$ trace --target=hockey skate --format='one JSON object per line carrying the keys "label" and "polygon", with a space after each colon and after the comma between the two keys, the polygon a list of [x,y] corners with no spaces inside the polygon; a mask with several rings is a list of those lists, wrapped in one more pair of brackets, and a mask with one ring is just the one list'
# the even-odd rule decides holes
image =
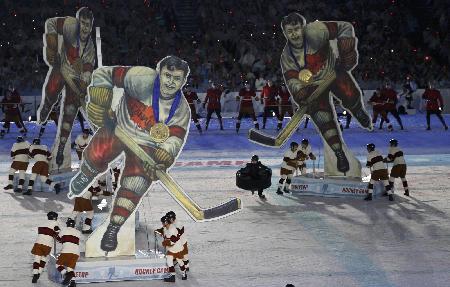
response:
{"label": "hockey skate", "polygon": [[334,152],[337,159],[337,168],[340,172],[345,173],[350,170],[350,168],[349,163],[345,154],[343,150],[339,150]]}
{"label": "hockey skate", "polygon": [[404,195],[409,197],[410,196],[409,191],[410,190],[406,190],[404,193]]}
{"label": "hockey skate", "polygon": [[66,273],[64,279],[62,283],[62,285],[66,286],[70,284],[72,280],[75,275],[73,271],[71,271]]}
{"label": "hockey skate", "polygon": [[18,193],[22,193],[22,188],[18,188],[14,189],[14,192]]}
{"label": "hockey skate", "polygon": [[276,193],[280,195],[283,195],[283,193],[280,187],[278,188]]}
{"label": "hockey skate", "polygon": [[56,194],[59,194],[61,190],[61,188],[59,184],[55,184],[54,189]]}
{"label": "hockey skate", "polygon": [[69,287],[76,287],[76,283],[73,279],[68,286]]}
{"label": "hockey skate", "polygon": [[187,280],[187,273],[185,272],[183,272],[182,276],[182,280]]}
{"label": "hockey skate", "polygon": [[175,282],[175,275],[171,275],[171,276],[164,278],[164,282]]}
{"label": "hockey skate", "polygon": [[93,232],[92,228],[90,228],[86,230],[82,230],[82,234],[91,234]]}
{"label": "hockey skate", "polygon": [[290,193],[290,191],[288,187],[286,185],[283,190],[284,193]]}
{"label": "hockey skate", "polygon": [[118,233],[121,227],[120,225],[117,225],[110,223],[107,228],[105,232],[101,241],[101,248],[102,250],[107,252],[114,251],[117,247],[118,243],[117,238]]}
{"label": "hockey skate", "polygon": [[32,283],[37,283],[38,280],[40,276],[40,274],[33,274]]}
{"label": "hockey skate", "polygon": [[58,146],[58,151],[56,157],[56,163],[58,166],[58,167],[62,165],[64,160],[64,146],[63,144],[61,148],[61,143],[59,147]]}
{"label": "hockey skate", "polygon": [[367,194],[367,195],[364,199],[364,200],[369,201],[371,201],[373,199],[372,194],[373,193],[371,193]]}
{"label": "hockey skate", "polygon": [[32,195],[32,191],[31,190],[27,190],[27,191],[22,194],[24,195]]}
{"label": "hockey skate", "polygon": [[393,194],[389,194],[388,199],[389,197],[389,201],[394,201],[394,195]]}
{"label": "hockey skate", "polygon": [[8,184],[8,185],[4,187],[4,190],[8,190],[13,189],[13,185],[12,184]]}

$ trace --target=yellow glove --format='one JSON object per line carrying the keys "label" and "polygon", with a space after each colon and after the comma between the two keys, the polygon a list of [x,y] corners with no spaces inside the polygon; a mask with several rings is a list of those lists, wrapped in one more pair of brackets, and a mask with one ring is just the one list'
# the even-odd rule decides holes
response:
{"label": "yellow glove", "polygon": [[172,156],[165,150],[160,148],[156,149],[153,155],[153,158],[157,164],[161,164],[165,166],[166,168],[172,165],[172,164],[174,160]]}

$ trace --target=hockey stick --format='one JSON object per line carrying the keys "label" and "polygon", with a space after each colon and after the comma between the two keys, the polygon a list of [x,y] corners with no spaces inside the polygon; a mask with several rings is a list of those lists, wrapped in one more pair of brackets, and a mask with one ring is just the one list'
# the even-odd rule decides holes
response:
{"label": "hockey stick", "polygon": [[[304,117],[308,107],[304,105],[299,107],[285,127],[276,137],[273,137],[253,128],[250,129],[248,137],[250,141],[252,141],[258,144],[274,147],[279,147],[284,144],[287,140],[295,131],[301,122]],[[313,101],[323,93],[336,78],[335,72],[333,71],[326,76],[323,81],[309,97],[309,102]]]}
{"label": "hockey stick", "polygon": [[315,161],[314,159],[313,161],[313,178],[317,177],[316,176]]}
{"label": "hockey stick", "polygon": [[[156,169],[156,175],[164,187],[169,193],[187,212],[195,221],[201,221],[212,220],[231,214],[240,210],[241,208],[241,200],[238,198],[233,198],[230,200],[217,206],[205,209],[201,208],[194,200],[190,198],[169,174],[160,170]],[[115,127],[115,135],[140,159],[151,164],[155,165],[154,160],[130,137],[118,126]]]}

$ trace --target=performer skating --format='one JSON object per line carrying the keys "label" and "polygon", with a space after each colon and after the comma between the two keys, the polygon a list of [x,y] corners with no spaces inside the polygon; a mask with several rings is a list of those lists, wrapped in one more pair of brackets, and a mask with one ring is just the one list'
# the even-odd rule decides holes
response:
{"label": "performer skating", "polygon": [[190,271],[189,270],[188,247],[186,234],[185,233],[185,229],[183,225],[179,224],[178,223],[175,212],[171,211],[170,211],[166,213],[166,216],[169,220],[172,225],[176,228],[178,232],[177,237],[182,241],[179,243],[183,244],[183,258],[182,258],[184,265],[186,271]]}
{"label": "performer skating", "polygon": [[[291,13],[283,19],[282,24],[283,32],[288,41],[281,55],[281,64],[284,78],[293,99],[298,106],[306,108],[305,114],[309,115],[319,130],[320,134],[335,154],[337,161],[337,170],[344,173],[350,170],[350,165],[343,149],[343,145],[335,119],[329,92],[333,92],[334,96],[341,101],[343,107],[350,112],[364,128],[371,130],[372,126],[370,118],[364,109],[362,102],[362,94],[350,72],[357,63],[358,54],[356,48],[357,40],[354,33],[353,26],[347,22],[327,22],[317,21],[307,24],[302,15],[295,13]],[[311,94],[319,87],[324,80],[330,78],[335,72],[336,78],[317,98],[310,98]],[[336,59],[329,42],[337,38],[339,57]]]}
{"label": "performer skating", "polygon": [[[401,118],[400,117],[397,110],[396,106],[398,102],[397,94],[393,88],[391,87],[390,83],[386,83],[384,88],[380,91],[381,96],[385,102],[383,106],[383,108],[386,113],[387,114],[391,113],[397,121],[400,126],[402,131],[404,129]],[[380,127],[382,127],[383,123],[383,117],[380,123]]]}
{"label": "performer skating", "polygon": [[52,187],[57,195],[60,191],[60,185],[52,181],[49,177],[49,165],[48,161],[51,156],[51,154],[48,150],[46,145],[41,145],[40,138],[35,138],[32,144],[29,149],[29,154],[31,158],[35,160],[35,162],[32,168],[32,173],[29,180],[27,193],[26,191],[23,195],[31,195],[36,178],[39,176],[42,184],[45,183],[49,185],[52,190]]}
{"label": "performer skating", "polygon": [[[74,120],[80,108],[84,108],[86,89],[90,81],[91,74],[93,70],[95,61],[95,48],[91,39],[90,35],[93,24],[93,15],[91,9],[84,7],[77,11],[76,18],[72,17],[61,17],[51,18],[46,21],[45,32],[44,54],[46,62],[50,68],[47,75],[47,79],[43,89],[41,104],[37,113],[38,119],[38,123],[42,124],[46,122],[53,107],[57,102],[58,96],[63,88],[65,88],[65,97],[63,98],[62,117],[61,125],[58,126],[59,132],[59,144],[56,158],[56,162],[58,166],[62,165],[64,158],[64,148],[71,132]],[[62,36],[63,41],[60,55],[58,52],[58,35]]]}
{"label": "performer skating", "polygon": [[375,149],[375,145],[373,143],[367,144],[367,149],[368,153],[366,166],[371,168],[371,177],[370,182],[368,186],[368,194],[364,200],[372,200],[372,196],[374,185],[376,181],[382,181],[385,188],[385,192],[384,195],[388,195],[390,202],[394,200],[393,192],[390,185],[388,180],[389,178],[388,171],[383,161],[383,157],[379,151]]}
{"label": "performer skating", "polygon": [[368,103],[372,105],[373,112],[372,123],[375,124],[380,114],[381,118],[379,129],[382,129],[382,123],[385,122],[388,124],[388,130],[391,131],[393,130],[392,124],[390,124],[385,108],[385,99],[382,97],[379,89],[377,89],[369,100]]}
{"label": "performer skating", "polygon": [[60,241],[62,244],[62,248],[60,253],[56,262],[57,269],[64,277],[62,284],[66,286],[70,283],[70,286],[74,286],[75,282],[72,280],[75,276],[74,270],[80,254],[79,251],[79,246],[81,234],[75,227],[75,222],[73,219],[69,218],[66,223],[66,228],[63,229],[60,236]]}
{"label": "performer skating", "polygon": [[223,130],[223,125],[221,113],[221,103],[220,101],[223,90],[221,87],[217,87],[215,83],[211,81],[211,86],[208,90],[207,88],[206,96],[203,103],[203,108],[207,107],[207,114],[206,121],[205,130],[208,130],[209,123],[211,119],[212,113],[216,113],[220,126],[220,130]]}
{"label": "performer skating", "polygon": [[13,145],[11,151],[12,163],[9,171],[8,180],[8,185],[4,189],[6,190],[13,189],[13,185],[14,175],[16,171],[19,171],[19,179],[17,187],[14,190],[14,192],[21,193],[25,180],[25,174],[28,167],[29,161],[29,153],[30,143],[24,140],[23,136],[18,136],[16,141]]}
{"label": "performer skating", "polygon": [[427,130],[431,130],[430,123],[430,118],[431,114],[435,114],[441,122],[446,130],[448,130],[448,127],[442,115],[442,111],[444,107],[444,104],[443,99],[439,91],[440,90],[435,89],[432,83],[430,82],[422,97],[426,102],[426,109],[427,113],[426,117],[427,123]]}
{"label": "performer skating", "polygon": [[293,116],[293,109],[292,98],[284,83],[283,82],[278,90],[278,94],[277,99],[280,105],[280,117],[281,125],[285,115],[288,114],[289,118]]}
{"label": "performer skating", "polygon": [[186,265],[185,267],[183,259],[186,254],[187,254],[187,250],[185,250],[183,241],[181,239],[179,235],[178,237],[179,232],[177,228],[172,224],[170,218],[166,215],[160,219],[163,225],[163,229],[162,234],[164,239],[162,244],[166,249],[166,258],[167,266],[169,267],[170,277],[164,278],[164,282],[175,282],[175,273],[174,260],[176,260],[179,265],[180,269],[182,273],[182,281],[187,279]]}
{"label": "performer skating", "polygon": [[[159,180],[155,176],[156,169],[164,172],[173,164],[185,141],[190,121],[190,113],[188,103],[182,95],[181,90],[189,73],[189,68],[186,62],[175,56],[168,56],[158,63],[156,70],[145,67],[124,67],[120,66],[99,68],[94,72],[91,86],[89,92],[90,101],[87,107],[89,120],[99,128],[84,151],[80,171],[71,181],[69,197],[79,196],[91,185],[93,181],[108,170],[108,164],[114,162],[124,151],[125,155],[125,164],[111,214],[109,224],[101,242],[101,249],[107,252],[117,249],[117,236],[121,227],[137,207],[143,195],[147,192],[153,181]],[[146,162],[130,150],[126,142],[118,138],[115,131],[119,129],[135,142],[155,161],[156,165]],[[125,95],[121,100],[115,113],[111,112],[112,95],[113,87],[124,88]]]}
{"label": "performer skating", "polygon": [[259,99],[256,95],[255,91],[250,88],[250,84],[249,82],[245,82],[243,87],[239,92],[239,96],[235,97],[237,101],[240,101],[240,105],[238,117],[236,121],[236,132],[238,133],[240,128],[241,122],[242,117],[247,116],[248,116],[252,117],[254,125],[256,129],[259,129],[259,124],[257,120],[253,105],[253,100],[254,98],[257,102]]}
{"label": "performer skating", "polygon": [[263,125],[262,129],[265,129],[267,118],[268,116],[272,117],[272,114],[274,114],[278,121],[277,126],[277,130],[280,130],[282,127],[282,118],[280,121],[280,116],[279,109],[277,101],[278,87],[274,86],[271,80],[267,80],[267,84],[263,87],[263,89],[261,93],[261,104],[264,104]]}
{"label": "performer skating", "polygon": [[312,149],[308,139],[303,139],[300,146],[298,147],[297,152],[298,161],[297,163],[297,167],[300,171],[301,175],[305,175],[307,173],[306,164],[306,160],[310,159],[314,161],[316,160],[316,156],[312,153]]}
{"label": "performer skating", "polygon": [[406,175],[407,167],[404,157],[403,151],[398,147],[398,141],[395,139],[391,139],[389,142],[390,146],[387,158],[385,158],[385,162],[393,162],[393,166],[391,170],[390,175],[389,182],[391,190],[394,190],[394,184],[395,178],[400,178],[402,181],[404,189],[404,195],[409,196],[409,191],[408,184],[406,179]]}
{"label": "performer skating", "polygon": [[198,97],[197,93],[193,91],[192,90],[190,85],[186,83],[184,90],[184,96],[186,99],[189,105],[189,107],[191,111],[191,118],[194,123],[196,126],[197,130],[201,133],[202,133],[202,129],[200,123],[198,119],[195,103],[196,102],[200,105],[201,101]]}
{"label": "performer skating", "polygon": [[14,122],[19,129],[21,133],[25,136],[27,132],[27,130],[21,118],[19,106],[21,102],[20,96],[17,93],[16,97],[10,90],[7,90],[5,96],[1,102],[1,109],[5,116],[4,121],[3,128],[0,132],[0,137],[3,137],[5,133],[5,128],[9,134],[10,128],[10,122]]}
{"label": "performer skating", "polygon": [[282,195],[284,190],[285,193],[290,193],[289,188],[294,171],[297,169],[298,155],[298,142],[291,142],[290,149],[285,152],[283,156],[283,161],[281,165],[280,174],[280,178],[277,191],[276,193]]}
{"label": "performer skating", "polygon": [[32,283],[37,283],[38,280],[46,264],[47,260],[47,256],[49,255],[54,244],[55,239],[59,241],[59,233],[60,229],[57,222],[58,218],[58,213],[51,211],[47,213],[48,222],[42,226],[38,227],[38,236],[34,245],[31,252],[34,256],[33,267],[33,274]]}

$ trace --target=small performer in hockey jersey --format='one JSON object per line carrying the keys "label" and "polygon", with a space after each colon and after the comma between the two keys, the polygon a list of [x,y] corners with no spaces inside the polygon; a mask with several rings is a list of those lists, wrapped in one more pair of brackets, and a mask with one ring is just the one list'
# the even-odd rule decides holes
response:
{"label": "small performer in hockey jersey", "polygon": [[392,139],[389,141],[390,145],[389,150],[387,158],[385,158],[385,162],[393,162],[393,166],[390,173],[389,183],[392,190],[394,190],[394,184],[395,178],[400,178],[402,181],[404,189],[404,195],[409,196],[409,191],[408,184],[406,178],[406,174],[407,168],[403,152],[398,146],[398,142],[396,139]]}
{"label": "small performer in hockey jersey", "polygon": [[58,218],[58,213],[51,211],[47,213],[48,222],[42,226],[38,227],[38,236],[34,245],[31,252],[34,256],[33,267],[33,274],[32,283],[37,283],[38,280],[45,266],[47,260],[47,256],[49,255],[54,244],[55,239],[59,241],[59,233],[60,229],[57,222]]}
{"label": "small performer in hockey jersey", "polygon": [[201,133],[202,133],[202,129],[200,123],[198,119],[195,103],[196,102],[200,105],[201,101],[198,97],[197,93],[193,91],[192,90],[190,85],[186,84],[185,86],[184,93],[183,93],[189,105],[189,107],[191,111],[191,118],[194,123],[196,126],[197,130]]}
{"label": "small performer in hockey jersey", "polygon": [[29,153],[30,143],[24,140],[23,136],[18,136],[16,141],[13,145],[11,151],[11,156],[13,159],[10,169],[8,178],[9,180],[8,185],[4,189],[6,190],[13,189],[13,185],[14,175],[16,171],[19,171],[19,181],[17,186],[14,192],[21,193],[25,180],[25,174],[28,167],[29,161]]}
{"label": "small performer in hockey jersey", "polygon": [[280,120],[279,108],[278,105],[277,101],[278,87],[274,86],[271,80],[267,80],[267,84],[263,87],[263,89],[261,93],[261,104],[264,104],[263,125],[263,129],[265,129],[267,118],[268,116],[272,116],[272,114],[274,114],[278,120],[277,126],[277,130],[280,130],[282,127],[282,119]]}
{"label": "small performer in hockey jersey", "polygon": [[29,180],[27,193],[26,191],[23,195],[31,195],[35,181],[38,175],[39,175],[41,182],[47,184],[54,189],[57,195],[60,191],[60,185],[52,181],[49,177],[49,165],[48,161],[51,157],[51,153],[48,150],[46,145],[41,145],[40,138],[35,138],[32,145],[30,147],[29,152],[30,158],[34,159],[35,162],[32,168],[32,173]]}
{"label": "small performer in hockey jersey", "polygon": [[75,149],[78,156],[78,159],[81,160],[82,158],[82,153],[85,148],[86,148],[92,137],[90,134],[90,133],[89,129],[84,129],[82,134],[78,135],[75,141]]}
{"label": "small performer in hockey jersey", "polygon": [[60,238],[60,242],[62,243],[62,248],[60,253],[56,262],[57,269],[64,277],[62,284],[66,286],[69,284],[72,284],[69,286],[74,286],[74,281],[72,280],[75,276],[74,270],[80,254],[79,251],[79,243],[81,235],[79,231],[75,227],[75,222],[73,219],[69,218],[66,223],[66,227],[62,230]]}
{"label": "small performer in hockey jersey", "polygon": [[176,221],[176,216],[175,212],[171,211],[170,211],[166,213],[166,216],[169,220],[171,224],[172,225],[178,230],[178,234],[177,237],[181,239],[181,244],[183,244],[184,250],[183,262],[185,267],[185,271],[189,271],[188,247],[187,243],[187,239],[185,233],[185,229],[183,225],[178,224],[178,221]]}
{"label": "small performer in hockey jersey", "polygon": [[5,116],[4,121],[3,128],[0,133],[0,136],[3,137],[5,133],[5,128],[9,134],[10,128],[10,122],[14,122],[19,129],[22,134],[26,136],[27,130],[22,120],[19,105],[21,102],[20,96],[16,90],[15,95],[11,90],[7,90],[5,97],[1,100],[1,109]]}
{"label": "small performer in hockey jersey", "polygon": [[220,130],[223,130],[223,125],[221,113],[221,101],[220,103],[221,96],[223,92],[223,88],[219,87],[217,87],[215,83],[211,81],[211,86],[208,90],[207,88],[206,96],[203,103],[203,108],[207,108],[207,114],[206,121],[205,130],[208,130],[209,123],[211,119],[212,113],[216,113],[220,126]]}
{"label": "small performer in hockey jersey", "polygon": [[[88,234],[92,233],[92,221],[94,214],[94,209],[92,203],[92,197],[99,195],[102,191],[101,187],[97,184],[90,187],[87,192],[86,192],[80,197],[75,197],[74,207],[70,218],[76,221],[78,214],[85,212],[85,218],[82,229],[82,234]],[[103,191],[103,194],[108,196],[112,194],[111,193]]]}
{"label": "small performer in hockey jersey", "polygon": [[307,173],[306,164],[306,160],[310,159],[314,161],[316,160],[316,156],[312,153],[312,149],[308,139],[302,139],[301,144],[297,150],[297,156],[298,158],[297,167],[300,171],[301,175],[305,175]]}
{"label": "small performer in hockey jersey", "polygon": [[179,233],[176,227],[172,224],[170,220],[167,216],[163,216],[161,219],[163,226],[163,230],[162,234],[164,239],[162,244],[166,249],[166,258],[167,264],[169,268],[169,272],[171,273],[170,277],[164,278],[164,282],[175,282],[175,274],[174,259],[178,262],[180,269],[182,272],[182,280],[186,280],[187,278],[186,268],[183,261],[184,256],[187,254],[187,250],[185,250],[184,245],[178,234]]}
{"label": "small performer in hockey jersey", "polygon": [[239,92],[239,96],[235,97],[237,101],[240,101],[240,105],[238,117],[236,123],[236,132],[238,133],[240,128],[241,122],[242,117],[247,116],[251,116],[253,120],[254,125],[256,129],[259,129],[259,124],[257,120],[255,112],[253,106],[253,100],[254,98],[257,102],[259,99],[259,97],[257,97],[255,91],[250,88],[250,83],[245,81],[244,85],[244,89],[243,87]]}
{"label": "small performer in hockey jersey", "polygon": [[298,156],[297,154],[298,146],[298,142],[291,142],[290,149],[285,152],[283,156],[283,161],[281,165],[280,175],[281,177],[279,181],[278,188],[276,193],[282,195],[284,190],[285,193],[290,193],[289,188],[294,171],[297,169]]}
{"label": "small performer in hockey jersey", "polygon": [[367,144],[367,149],[368,153],[366,166],[371,168],[371,178],[368,187],[369,190],[365,200],[372,200],[373,186],[376,181],[382,181],[384,185],[385,189],[385,194],[383,195],[388,195],[390,202],[394,200],[393,192],[390,185],[388,180],[389,178],[388,171],[384,162],[383,161],[383,157],[379,151],[375,149],[375,145],[372,143]]}
{"label": "small performer in hockey jersey", "polygon": [[442,116],[442,111],[444,107],[444,103],[443,99],[439,90],[435,89],[432,83],[429,83],[427,88],[423,94],[422,99],[426,101],[426,109],[427,113],[426,116],[427,126],[427,130],[431,130],[430,124],[430,120],[431,114],[435,114],[441,122],[443,125],[445,130],[448,130],[448,127],[443,117]]}

